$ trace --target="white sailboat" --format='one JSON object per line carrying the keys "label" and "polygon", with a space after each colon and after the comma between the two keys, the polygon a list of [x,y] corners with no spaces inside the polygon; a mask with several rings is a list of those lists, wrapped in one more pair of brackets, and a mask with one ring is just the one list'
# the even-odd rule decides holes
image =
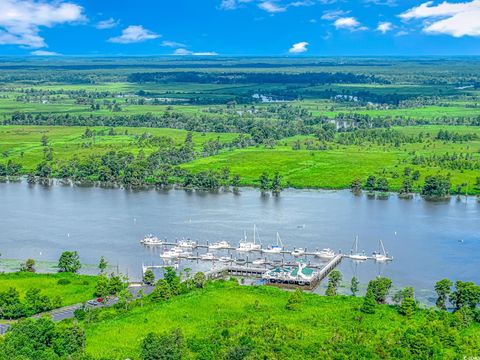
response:
{"label": "white sailboat", "polygon": [[256,225],[254,225],[253,234],[253,242],[251,242],[247,241],[247,236],[245,231],[244,234],[244,239],[239,242],[239,247],[235,251],[242,252],[261,251],[261,244],[257,244],[256,242],[257,232]]}
{"label": "white sailboat", "polygon": [[349,257],[354,260],[363,261],[368,259],[368,257],[366,256],[364,251],[361,253],[358,252],[358,236],[356,236],[352,249],[351,253]]}
{"label": "white sailboat", "polygon": [[277,231],[276,238],[276,243],[277,244],[268,246],[267,249],[263,249],[262,252],[272,254],[278,254],[282,252],[283,250],[283,243],[280,237],[278,232]]}
{"label": "white sailboat", "polygon": [[372,256],[375,261],[382,262],[389,261],[393,260],[393,258],[388,256],[388,254],[386,251],[382,240],[380,240],[379,243],[379,250],[378,252],[374,252]]}

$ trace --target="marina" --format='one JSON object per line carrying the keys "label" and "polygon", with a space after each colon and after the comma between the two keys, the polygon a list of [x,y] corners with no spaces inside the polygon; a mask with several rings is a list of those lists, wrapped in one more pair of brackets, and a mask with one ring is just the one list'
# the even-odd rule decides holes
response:
{"label": "marina", "polygon": [[[333,270],[340,264],[343,258],[347,258],[358,261],[372,260],[378,262],[392,261],[394,259],[388,256],[382,240],[379,241],[379,250],[373,252],[371,257],[358,252],[358,236],[356,237],[350,254],[336,253],[329,248],[310,252],[305,248],[297,248],[289,249],[285,247],[277,231],[276,236],[276,244],[263,248],[259,240],[259,234],[255,224],[253,230],[253,242],[248,242],[246,230],[237,248],[226,241],[211,243],[207,242],[203,243],[193,241],[187,238],[171,242],[164,240],[156,240],[159,246],[163,247],[164,252],[158,256],[165,261],[163,265],[142,266],[143,275],[147,269],[163,269],[169,266],[179,269],[181,260],[211,263],[211,268],[206,273],[209,278],[217,278],[223,276],[237,276],[259,278],[266,284],[289,288],[294,287],[302,287],[312,290]],[[144,239],[151,239],[153,235],[147,235]],[[227,252],[228,256],[222,256],[222,252]],[[262,256],[255,258],[254,252]],[[233,255],[243,254],[241,258]],[[145,245],[146,241],[139,241]]]}
{"label": "marina", "polygon": [[[418,197],[408,201],[392,196],[387,200],[376,200],[365,196],[354,196],[348,191],[312,191],[286,190],[280,198],[262,197],[255,190],[243,189],[238,197],[228,193],[191,193],[184,191],[130,191],[55,185],[48,187],[29,187],[27,182],[0,184],[0,197],[5,206],[0,207],[2,223],[2,244],[0,266],[3,271],[11,271],[9,259],[35,258],[41,268],[54,266],[62,250],[78,251],[83,264],[93,264],[80,269],[84,273],[96,273],[99,257],[103,255],[110,264],[133,281],[142,280],[142,265],[151,266],[169,264],[181,271],[186,268],[207,273],[214,266],[241,266],[271,268],[284,264],[294,264],[296,259],[307,259],[311,266],[318,265],[319,271],[332,257],[331,252],[344,255],[337,267],[346,283],[355,275],[363,285],[376,276],[388,276],[398,287],[411,286],[426,290],[418,293],[422,300],[429,303],[435,282],[444,278],[479,281],[478,266],[470,261],[471,255],[480,251],[480,207],[474,198],[451,199],[447,202],[427,202]],[[359,236],[358,250],[373,258],[373,252],[383,253],[379,242],[380,238],[393,261],[355,260],[349,257],[355,235]],[[244,238],[243,229],[247,229],[248,241],[253,242],[252,226],[255,222],[261,237],[261,251],[236,252],[240,238]],[[195,249],[181,248],[183,258],[160,259],[161,254],[189,238],[197,244]],[[143,245],[138,242],[147,234],[158,237],[165,244]],[[198,251],[198,257],[207,252],[214,253],[217,260],[195,260]],[[297,248],[305,249],[305,255],[294,259],[290,253]],[[277,242],[277,231],[281,239],[277,249],[270,251]],[[315,292],[324,293],[323,281]],[[159,268],[154,271],[160,276],[163,269]],[[348,289],[340,288],[347,294]],[[46,223],[55,225],[46,227]]]}

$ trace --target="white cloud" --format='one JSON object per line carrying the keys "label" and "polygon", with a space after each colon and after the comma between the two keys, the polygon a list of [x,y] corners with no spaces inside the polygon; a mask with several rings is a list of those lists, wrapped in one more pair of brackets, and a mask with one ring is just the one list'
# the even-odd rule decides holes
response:
{"label": "white cloud", "polygon": [[56,52],[47,51],[41,50],[31,51],[31,55],[38,56],[60,56],[62,55]]}
{"label": "white cloud", "polygon": [[308,42],[300,42],[292,45],[293,46],[289,49],[289,53],[296,54],[303,53],[308,51],[308,48],[307,48],[309,44]]}
{"label": "white cloud", "polygon": [[469,2],[453,3],[445,1],[437,5],[432,1],[427,2],[408,10],[399,16],[404,20],[420,19],[424,20],[423,31],[428,34],[444,34],[456,37],[471,36],[480,36],[480,0],[474,0]]}
{"label": "white cloud", "polygon": [[336,10],[326,10],[328,11],[324,11],[322,16],[321,19],[326,20],[330,20],[328,21],[334,20],[347,15],[351,12],[350,11]]}
{"label": "white cloud", "polygon": [[112,18],[108,18],[110,19],[99,21],[95,26],[96,28],[101,30],[108,29],[115,27],[119,24],[119,21]]}
{"label": "white cloud", "polygon": [[360,23],[355,17],[340,17],[342,18],[338,18],[334,23],[334,26],[338,29],[346,29],[352,31],[363,31],[368,29]]}
{"label": "white cloud", "polygon": [[284,12],[288,9],[286,8],[288,7],[277,4],[275,1],[263,1],[258,4],[258,6],[259,8],[266,11],[270,13],[275,13]]}
{"label": "white cloud", "polygon": [[59,24],[79,22],[85,19],[83,12],[83,8],[75,3],[59,1],[51,2],[31,0],[0,0],[0,45],[6,44],[19,45],[32,48],[39,48],[47,46],[44,38],[39,35],[41,27],[51,28]]}
{"label": "white cloud", "polygon": [[254,0],[222,0],[220,4],[220,9],[225,10],[234,10],[241,6],[242,4],[251,2]]}
{"label": "white cloud", "polygon": [[385,34],[393,29],[393,24],[390,22],[380,22],[377,27],[377,31],[382,32],[380,33]]}
{"label": "white cloud", "polygon": [[381,6],[385,6],[394,7],[398,5],[397,1],[395,0],[364,0],[365,5],[366,4],[369,4]]}
{"label": "white cloud", "polygon": [[178,42],[165,40],[165,41],[162,42],[161,46],[165,47],[176,48],[185,48],[186,46],[185,44]]}
{"label": "white cloud", "polygon": [[184,48],[179,48],[181,49],[176,49],[173,54],[173,55],[182,56],[215,56],[219,54],[215,52],[194,52]]}
{"label": "white cloud", "polygon": [[123,30],[121,36],[111,38],[108,40],[109,42],[125,44],[142,42],[148,40],[159,38],[161,35],[155,33],[151,31],[146,29],[140,25],[132,25]]}

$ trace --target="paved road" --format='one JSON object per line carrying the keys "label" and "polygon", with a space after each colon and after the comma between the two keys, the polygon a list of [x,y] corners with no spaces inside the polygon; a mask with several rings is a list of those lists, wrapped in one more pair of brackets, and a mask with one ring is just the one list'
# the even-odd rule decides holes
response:
{"label": "paved road", "polygon": [[[33,318],[39,318],[45,316],[51,317],[53,321],[60,321],[66,319],[73,318],[75,310],[79,309],[83,307],[83,303],[80,303],[60,308],[47,312],[39,314],[33,316]],[[140,289],[143,289],[144,295],[148,295],[152,293],[155,288],[152,286],[130,286],[129,290],[135,300]],[[89,308],[109,307],[114,305],[118,302],[119,298],[112,298],[107,301],[103,303],[94,306],[92,305],[85,305]],[[0,324],[0,336],[6,333],[10,327],[10,324]]]}

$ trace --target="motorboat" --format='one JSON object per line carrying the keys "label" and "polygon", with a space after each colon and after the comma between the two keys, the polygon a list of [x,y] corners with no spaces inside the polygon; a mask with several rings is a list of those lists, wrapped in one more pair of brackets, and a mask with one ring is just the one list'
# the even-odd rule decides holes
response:
{"label": "motorboat", "polygon": [[248,242],[246,232],[244,232],[244,239],[239,242],[239,247],[235,249],[237,250],[235,251],[242,252],[261,251],[261,244],[257,243],[257,230],[255,224],[253,232],[254,234],[253,238],[253,242]]}
{"label": "motorboat", "polygon": [[226,241],[222,241],[214,243],[213,243],[208,246],[209,249],[212,250],[220,250],[227,249],[231,248],[230,244]]}
{"label": "motorboat", "polygon": [[382,262],[389,261],[393,260],[393,258],[388,256],[388,254],[386,251],[382,240],[380,240],[379,243],[379,251],[377,252],[373,252],[373,254],[372,256],[375,261]]}
{"label": "motorboat", "polygon": [[179,247],[184,248],[192,249],[196,247],[197,246],[196,242],[193,241],[188,239],[186,241],[185,239],[180,241],[179,240],[178,245]]}
{"label": "motorboat", "polygon": [[301,248],[297,248],[295,249],[291,252],[291,255],[295,256],[293,257],[299,257],[305,255],[305,249]]}
{"label": "motorboat", "polygon": [[200,259],[206,261],[212,261],[216,260],[216,258],[214,254],[212,253],[205,253],[200,256]]}
{"label": "motorboat", "polygon": [[184,250],[178,247],[173,247],[173,248],[161,254],[160,257],[164,259],[176,259],[180,258],[183,253],[184,255]]}
{"label": "motorboat", "polygon": [[319,258],[327,259],[331,259],[335,257],[335,252],[332,250],[328,248],[326,248],[319,251],[315,252],[315,256]]}
{"label": "motorboat", "polygon": [[282,252],[283,250],[283,244],[278,232],[277,233],[276,244],[268,246],[267,249],[263,249],[262,252],[272,254],[278,254]]}
{"label": "motorboat", "polygon": [[351,253],[349,257],[354,260],[361,261],[367,260],[368,258],[368,256],[366,256],[364,250],[362,253],[358,252],[358,236],[356,236],[354,243],[352,247]]}
{"label": "motorboat", "polygon": [[221,257],[217,260],[220,262],[233,262],[234,260],[232,258],[225,256]]}
{"label": "motorboat", "polygon": [[244,259],[239,258],[241,259],[236,259],[235,261],[237,265],[244,265],[246,264],[246,260]]}
{"label": "motorboat", "polygon": [[252,263],[254,265],[266,265],[268,263],[267,259],[263,258],[258,258],[260,259],[253,260]]}
{"label": "motorboat", "polygon": [[140,241],[141,244],[149,246],[160,246],[165,244],[165,241],[160,239],[157,237],[151,234],[147,235],[142,239]]}

